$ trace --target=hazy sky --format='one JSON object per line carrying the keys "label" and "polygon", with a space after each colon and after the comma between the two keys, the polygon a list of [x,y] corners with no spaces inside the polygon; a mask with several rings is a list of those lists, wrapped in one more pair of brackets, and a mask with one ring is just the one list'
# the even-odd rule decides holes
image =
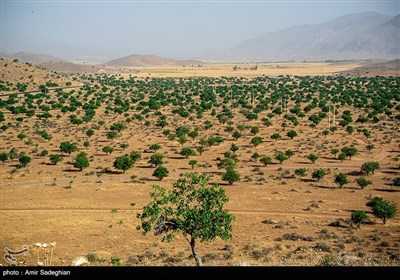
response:
{"label": "hazy sky", "polygon": [[1,52],[29,51],[49,54],[68,59],[111,59],[135,53],[160,55],[179,58],[201,57],[208,53],[223,51],[246,39],[250,39],[271,31],[275,31],[295,25],[321,23],[343,15],[368,11],[372,11],[388,15],[400,14],[400,0],[390,1],[381,0],[375,1],[243,1],[91,1],[35,1],[1,0]]}

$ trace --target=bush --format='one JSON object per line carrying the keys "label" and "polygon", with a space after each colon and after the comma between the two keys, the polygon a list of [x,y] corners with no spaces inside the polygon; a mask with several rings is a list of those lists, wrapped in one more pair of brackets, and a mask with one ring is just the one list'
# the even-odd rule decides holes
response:
{"label": "bush", "polygon": [[307,173],[307,169],[303,168],[299,168],[294,170],[296,176],[297,175],[301,177],[305,177]]}
{"label": "bush", "polygon": [[357,224],[359,228],[362,222],[363,223],[369,220],[367,213],[364,211],[353,211],[351,214],[351,221],[356,224]]}
{"label": "bush", "polygon": [[313,163],[315,163],[315,161],[319,158],[318,155],[312,153],[308,155],[307,158],[308,159]]}
{"label": "bush", "polygon": [[228,182],[231,186],[234,182],[239,181],[240,181],[241,178],[239,173],[235,171],[233,167],[229,167],[226,169],[226,173],[223,174],[222,179],[224,181],[228,181]]}
{"label": "bush", "polygon": [[340,188],[344,187],[342,186],[349,183],[348,178],[347,180],[347,175],[343,173],[340,173],[336,175],[335,178],[334,182],[338,184],[339,184]]}
{"label": "bush", "polygon": [[264,164],[264,166],[268,166],[267,165],[272,163],[272,158],[268,156],[265,156],[261,158],[260,161],[260,162]]}
{"label": "bush", "polygon": [[380,166],[379,162],[365,162],[361,167],[361,172],[365,172],[368,176],[370,173],[374,174],[374,171],[380,168]]}
{"label": "bush", "polygon": [[372,209],[373,213],[376,217],[382,219],[384,225],[385,223],[386,225],[387,219],[395,217],[395,216],[397,212],[397,206],[395,202],[382,200],[382,201],[377,202]]}
{"label": "bush", "polygon": [[393,179],[393,185],[396,186],[400,186],[400,177],[397,177]]}
{"label": "bush", "polygon": [[57,163],[62,161],[63,159],[62,155],[58,154],[53,154],[49,156],[49,158],[52,164],[56,165]]}
{"label": "bush", "polygon": [[82,152],[78,154],[73,164],[75,168],[79,168],[81,172],[84,168],[85,168],[89,167],[89,159],[87,157],[86,153]]}
{"label": "bush", "polygon": [[323,178],[326,174],[326,171],[323,169],[316,169],[318,170],[314,170],[312,173],[312,178],[316,179],[318,181]]}
{"label": "bush", "polygon": [[363,189],[367,186],[371,184],[372,184],[372,182],[368,180],[364,177],[360,177],[355,180],[358,185],[358,187],[359,185],[361,189]]}
{"label": "bush", "polygon": [[127,172],[125,171],[127,170],[133,166],[134,162],[130,156],[126,155],[122,156],[117,157],[113,164],[114,167],[119,170],[123,170],[123,173]]}
{"label": "bush", "polygon": [[153,176],[157,177],[160,181],[165,177],[167,177],[169,174],[169,172],[167,168],[161,165],[157,166],[153,173]]}

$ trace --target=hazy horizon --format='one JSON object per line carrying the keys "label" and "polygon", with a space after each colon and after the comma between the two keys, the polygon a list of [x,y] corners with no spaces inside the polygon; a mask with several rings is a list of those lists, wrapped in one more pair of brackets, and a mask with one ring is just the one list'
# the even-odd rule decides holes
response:
{"label": "hazy horizon", "polygon": [[400,1],[223,1],[54,1],[13,1],[1,0],[1,53],[12,53],[23,51],[48,54],[65,59],[86,60],[109,60],[133,54],[151,54],[177,58],[200,58],[225,51],[241,41],[254,38],[269,32],[281,30],[295,25],[324,23],[338,17],[354,13],[371,12],[394,16],[399,13]]}

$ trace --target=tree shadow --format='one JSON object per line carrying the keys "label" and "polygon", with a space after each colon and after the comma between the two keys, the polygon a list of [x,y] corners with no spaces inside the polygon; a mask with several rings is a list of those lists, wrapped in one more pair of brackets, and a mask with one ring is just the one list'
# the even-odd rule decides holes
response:
{"label": "tree shadow", "polygon": [[391,193],[400,192],[400,190],[390,189],[384,189],[378,188],[380,189],[376,188],[374,190],[382,192],[390,192]]}
{"label": "tree shadow", "polygon": [[384,170],[386,171],[381,171],[382,173],[391,174],[397,174],[400,172],[396,171],[392,170],[394,171],[391,170]]}
{"label": "tree shadow", "polygon": [[82,170],[76,169],[64,169],[61,171],[65,172],[72,173],[80,172]]}
{"label": "tree shadow", "polygon": [[185,157],[181,156],[171,156],[167,158],[171,159],[185,159]]}
{"label": "tree shadow", "polygon": [[319,185],[313,185],[312,187],[316,188],[327,189],[331,189],[332,190],[337,189],[337,188],[329,186]]}
{"label": "tree shadow", "polygon": [[350,176],[360,176],[364,174],[364,173],[360,171],[355,170],[353,171],[347,172],[346,174]]}
{"label": "tree shadow", "polygon": [[57,165],[52,163],[46,162],[41,162],[40,165],[54,166],[55,166]]}

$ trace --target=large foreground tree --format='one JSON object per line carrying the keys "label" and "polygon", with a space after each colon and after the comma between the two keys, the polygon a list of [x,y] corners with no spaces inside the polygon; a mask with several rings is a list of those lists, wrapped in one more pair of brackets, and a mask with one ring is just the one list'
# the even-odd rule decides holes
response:
{"label": "large foreground tree", "polygon": [[181,233],[189,243],[191,247],[192,255],[198,266],[202,266],[202,261],[197,252],[196,245],[196,241],[209,242],[219,237],[224,240],[231,238],[233,216],[223,206],[229,201],[224,189],[217,184],[208,185],[209,178],[205,175],[200,175],[197,173],[186,173],[173,184],[173,189],[169,191],[157,185],[153,185],[153,190],[150,194],[152,201],[142,209],[144,211],[136,216],[141,220],[141,225],[136,228],[145,235],[153,229],[155,235],[163,235],[162,241],[171,242],[177,233]]}

